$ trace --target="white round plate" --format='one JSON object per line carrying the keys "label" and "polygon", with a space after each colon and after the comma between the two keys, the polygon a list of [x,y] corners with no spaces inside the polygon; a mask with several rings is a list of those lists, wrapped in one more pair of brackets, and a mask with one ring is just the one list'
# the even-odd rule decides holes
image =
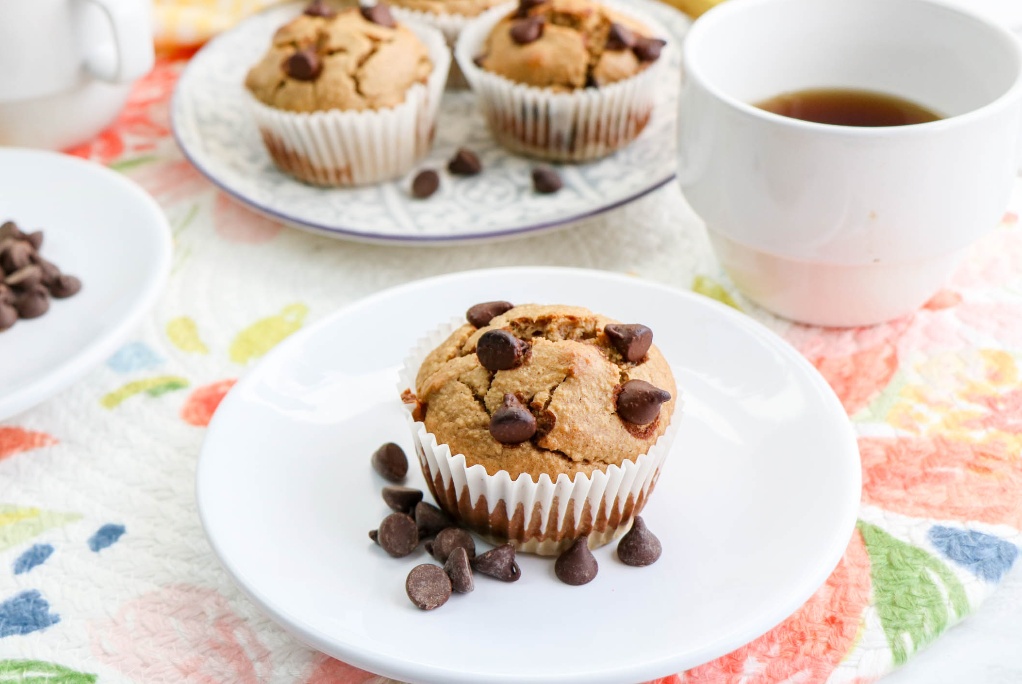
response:
{"label": "white round plate", "polygon": [[[467,272],[420,281],[380,293],[341,310],[285,341],[227,395],[210,425],[197,468],[197,503],[209,541],[230,575],[256,604],[301,640],[337,658],[402,681],[473,684],[488,682],[615,683],[643,681],[673,673],[722,655],[762,634],[796,610],[825,580],[843,554],[853,529],[860,497],[860,461],[852,428],[837,398],[819,374],[793,348],[753,320],[709,299],[621,275],[574,269],[518,268]],[[390,558],[366,536],[388,512],[379,495],[384,482],[370,467],[370,454],[384,441],[397,441],[413,458],[408,484],[424,489],[396,385],[399,365],[418,338],[477,302],[498,299],[579,304],[625,321],[648,324],[675,374],[686,405],[682,425],[643,518],[663,542],[663,556],[649,568],[627,567],[616,559],[613,544],[595,551],[600,570],[594,581],[580,588],[563,584],[554,577],[552,559],[518,555],[523,576],[513,585],[477,576],[473,594],[456,595],[436,611],[419,612],[405,596],[404,581],[413,565],[431,561],[422,549],[403,559]]]}
{"label": "white round plate", "polygon": [[0,222],[13,219],[24,231],[43,230],[45,239],[40,252],[64,272],[81,278],[83,289],[70,299],[52,300],[49,312],[40,318],[21,321],[0,334],[0,420],[34,406],[76,381],[114,352],[128,336],[159,295],[169,273],[172,252],[170,228],[163,213],[154,200],[130,180],[100,165],[57,153],[0,147]]}
{"label": "white round plate", "polygon": [[[658,0],[630,0],[634,6],[659,21],[668,32],[673,48],[664,52],[678,78],[664,84],[653,117],[639,139],[612,156],[593,163],[561,166],[565,187],[555,195],[538,195],[532,190],[530,173],[536,162],[514,155],[498,146],[489,133],[470,91],[445,92],[432,153],[417,168],[443,169],[441,189],[428,200],[414,200],[408,192],[409,178],[356,189],[321,189],[295,181],[275,168],[245,107],[243,82],[248,69],[262,57],[275,30],[302,10],[304,2],[275,7],[248,19],[209,43],[190,61],[177,86],[171,107],[173,131],[181,149],[195,167],[229,195],[265,215],[305,229],[335,237],[385,243],[422,244],[477,241],[523,234],[559,226],[621,206],[669,182],[675,170],[675,104],[680,83],[680,44],[691,20]],[[469,179],[446,174],[446,163],[461,145],[479,153],[485,172]]]}

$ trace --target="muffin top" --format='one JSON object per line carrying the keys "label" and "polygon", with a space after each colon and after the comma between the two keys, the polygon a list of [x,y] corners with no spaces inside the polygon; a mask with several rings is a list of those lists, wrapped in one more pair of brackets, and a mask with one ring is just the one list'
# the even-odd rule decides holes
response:
{"label": "muffin top", "polygon": [[315,1],[304,13],[275,32],[270,50],[248,73],[245,84],[254,97],[268,106],[295,112],[308,112],[333,109],[357,111],[392,107],[402,103],[409,88],[416,83],[425,83],[433,67],[426,46],[410,29],[394,21],[385,4],[361,8],[353,7],[337,12]]}
{"label": "muffin top", "polygon": [[475,16],[507,0],[392,0],[392,4],[395,6],[427,13],[438,14],[453,14],[467,16]]}
{"label": "muffin top", "polygon": [[513,479],[526,472],[536,481],[546,472],[555,482],[559,474],[590,473],[644,454],[668,428],[678,392],[669,366],[657,347],[651,346],[652,332],[642,325],[624,325],[580,307],[531,305],[513,307],[491,318],[468,315],[476,324],[464,324],[425,358],[416,377],[417,416],[441,443],[449,444],[453,454],[464,454],[468,465],[482,464],[490,475],[506,469]]}
{"label": "muffin top", "polygon": [[659,57],[665,42],[650,36],[649,28],[590,0],[522,0],[517,10],[498,22],[487,38],[483,55],[476,60],[481,68],[527,85],[564,91],[605,86],[638,74]]}

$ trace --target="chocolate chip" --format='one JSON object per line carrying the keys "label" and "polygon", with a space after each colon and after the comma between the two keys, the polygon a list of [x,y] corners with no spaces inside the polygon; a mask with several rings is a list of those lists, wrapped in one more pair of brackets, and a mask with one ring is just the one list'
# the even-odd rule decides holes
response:
{"label": "chocolate chip", "polygon": [[53,285],[61,274],[61,273],[58,267],[45,259],[39,258],[36,261],[36,265],[38,265],[42,271],[42,283],[48,287]]}
{"label": "chocolate chip", "polygon": [[414,605],[423,610],[432,610],[446,603],[452,592],[452,583],[444,569],[437,565],[429,564],[422,564],[413,568],[406,579],[406,593]]}
{"label": "chocolate chip", "polygon": [[14,221],[5,221],[0,227],[0,240],[7,238],[12,238],[21,239],[25,236]]}
{"label": "chocolate chip", "polygon": [[514,394],[506,393],[503,398],[503,403],[492,415],[489,426],[489,432],[497,441],[503,444],[519,444],[532,438],[537,430],[537,422],[532,413],[517,398]]}
{"label": "chocolate chip", "polygon": [[399,483],[403,481],[408,472],[408,461],[402,448],[394,443],[386,443],[380,447],[373,453],[371,461],[373,469],[380,475],[389,481]]}
{"label": "chocolate chip", "polygon": [[28,265],[32,262],[34,251],[30,243],[20,240],[8,239],[2,243],[3,247],[0,250],[0,266],[8,273],[12,273]]}
{"label": "chocolate chip", "polygon": [[509,542],[478,555],[473,561],[473,567],[475,571],[502,581],[509,582],[517,581],[521,576],[521,571],[515,559],[515,547]]}
{"label": "chocolate chip", "polygon": [[564,583],[575,586],[583,585],[593,580],[598,572],[598,563],[588,547],[588,536],[574,540],[573,544],[559,556],[555,562],[555,575]]}
{"label": "chocolate chip", "polygon": [[61,274],[49,285],[49,290],[52,296],[56,298],[66,298],[78,293],[81,289],[82,285],[81,280],[74,276]]}
{"label": "chocolate chip", "polygon": [[522,363],[529,349],[528,343],[520,340],[507,330],[498,329],[488,331],[479,338],[476,351],[480,364],[485,368],[492,371],[509,370],[514,368]]}
{"label": "chocolate chip", "polygon": [[368,533],[369,538],[375,543],[379,544],[378,537],[378,531],[379,530],[375,529],[374,530],[370,530]]}
{"label": "chocolate chip", "polygon": [[381,522],[377,531],[378,543],[391,557],[403,557],[414,551],[418,544],[419,538],[416,522],[410,516],[402,513],[391,513]]}
{"label": "chocolate chip", "polygon": [[25,319],[32,319],[41,316],[47,312],[49,308],[49,297],[45,288],[40,285],[25,290],[18,295],[15,303],[15,307],[20,318]]}
{"label": "chocolate chip", "polygon": [[473,176],[479,174],[483,168],[477,155],[473,152],[465,148],[459,148],[454,157],[448,162],[448,169],[452,174],[466,176]]}
{"label": "chocolate chip", "polygon": [[528,16],[529,11],[533,8],[543,4],[548,0],[519,0],[519,5],[517,11],[517,17],[522,18]]}
{"label": "chocolate chip", "polygon": [[646,326],[639,324],[607,324],[604,329],[604,333],[614,348],[629,362],[637,363],[644,358],[652,343],[653,335],[652,330]]}
{"label": "chocolate chip", "polygon": [[471,567],[468,555],[466,551],[463,547],[457,547],[452,551],[444,565],[444,569],[450,580],[453,590],[459,593],[468,593],[474,590],[474,581]]}
{"label": "chocolate chip", "polygon": [[505,301],[491,301],[474,305],[467,310],[466,315],[468,322],[477,328],[486,327],[494,317],[501,315],[514,307],[512,303]]}
{"label": "chocolate chip", "polygon": [[537,167],[532,170],[532,179],[534,190],[541,194],[550,194],[558,192],[563,186],[562,179],[556,171],[548,167]]}
{"label": "chocolate chip", "polygon": [[657,60],[661,55],[662,50],[667,42],[661,39],[638,37],[632,49],[637,58],[643,62],[651,62]]}
{"label": "chocolate chip", "polygon": [[4,283],[0,281],[0,303],[4,303],[13,305],[15,301],[16,297],[15,293]]}
{"label": "chocolate chip", "polygon": [[651,423],[659,414],[660,406],[671,399],[670,393],[642,380],[629,380],[622,387],[618,395],[616,403],[618,415],[625,421],[637,425],[645,425]]}
{"label": "chocolate chip", "polygon": [[433,542],[431,554],[440,562],[444,564],[456,547],[464,548],[470,559],[475,557],[475,544],[471,534],[457,527],[448,527],[437,534]]}
{"label": "chocolate chip", "polygon": [[631,529],[621,539],[617,548],[617,553],[620,560],[627,565],[638,567],[647,566],[657,561],[662,552],[662,547],[660,542],[654,534],[648,530],[641,516],[636,516]]}
{"label": "chocolate chip", "polygon": [[409,487],[397,486],[385,486],[382,491],[382,497],[384,501],[392,510],[410,515],[414,510],[416,506],[423,498],[423,491]]}
{"label": "chocolate chip", "polygon": [[18,313],[14,306],[0,299],[0,331],[6,330],[15,324],[18,319]]}
{"label": "chocolate chip", "polygon": [[308,16],[327,18],[333,18],[337,13],[322,0],[314,0],[304,9],[304,14]]}
{"label": "chocolate chip", "polygon": [[285,62],[284,68],[287,75],[294,79],[301,81],[312,81],[316,80],[322,71],[323,65],[314,48],[306,48],[296,52],[289,57]]}
{"label": "chocolate chip", "polygon": [[6,276],[4,283],[13,288],[18,288],[25,289],[34,287],[42,284],[43,272],[39,266],[34,264],[30,264]]}
{"label": "chocolate chip", "polygon": [[43,242],[44,235],[42,231],[35,231],[28,234],[24,237],[34,249],[38,251],[41,247]]}
{"label": "chocolate chip", "polygon": [[378,1],[375,5],[369,6],[362,6],[360,9],[362,16],[367,20],[375,24],[390,28],[396,28],[396,23],[387,5]]}
{"label": "chocolate chip", "polygon": [[433,554],[433,550],[434,546],[433,541],[427,541],[424,543],[424,547],[427,553],[432,556]]}
{"label": "chocolate chip", "polygon": [[618,23],[612,23],[610,27],[605,45],[605,50],[612,51],[619,51],[632,48],[636,43],[636,36],[632,30]]}
{"label": "chocolate chip", "polygon": [[420,537],[424,538],[433,536],[446,528],[454,526],[454,521],[446,512],[431,504],[422,501],[415,505],[414,516],[419,532]]}
{"label": "chocolate chip", "polygon": [[439,189],[440,179],[438,174],[435,170],[427,169],[418,173],[413,179],[411,188],[413,196],[418,199],[425,199],[433,195]]}
{"label": "chocolate chip", "polygon": [[545,22],[542,17],[530,17],[514,22],[510,30],[510,36],[515,43],[521,45],[528,44],[537,40],[544,34]]}

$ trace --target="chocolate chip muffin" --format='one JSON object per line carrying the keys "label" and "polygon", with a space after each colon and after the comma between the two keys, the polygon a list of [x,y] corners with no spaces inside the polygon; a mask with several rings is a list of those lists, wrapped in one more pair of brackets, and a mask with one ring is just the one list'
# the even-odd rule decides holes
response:
{"label": "chocolate chip muffin", "polygon": [[629,143],[646,127],[654,106],[656,81],[663,76],[665,41],[650,20],[588,0],[522,0],[510,13],[505,6],[491,11],[465,29],[456,50],[457,60],[475,90],[479,93],[488,122],[498,140],[516,151],[556,161],[583,161],[607,155]]}
{"label": "chocolate chip muffin", "polygon": [[398,23],[384,4],[335,10],[320,2],[313,2],[304,12],[276,31],[266,54],[249,70],[245,82],[264,143],[275,163],[284,171],[304,181],[321,185],[357,185],[395,178],[405,173],[427,152],[433,136],[433,124],[450,61],[442,36],[432,28]]}
{"label": "chocolate chip muffin", "polygon": [[[678,392],[668,363],[652,342],[653,332],[645,325],[620,323],[580,307],[489,302],[469,309],[468,321],[427,352],[416,367],[413,411],[420,457],[427,480],[440,506],[469,527],[497,542],[512,541],[520,550],[556,554],[587,533],[593,547],[607,542],[640,511],[652,489],[671,440],[663,438],[671,426]],[[601,496],[588,497],[606,485]],[[618,488],[627,479],[633,487]]]}

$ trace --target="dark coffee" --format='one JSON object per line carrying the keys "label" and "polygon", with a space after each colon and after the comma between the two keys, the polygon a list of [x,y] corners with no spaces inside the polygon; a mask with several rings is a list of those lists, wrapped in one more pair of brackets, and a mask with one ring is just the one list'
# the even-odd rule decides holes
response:
{"label": "dark coffee", "polygon": [[866,127],[898,126],[924,123],[940,120],[941,116],[921,105],[899,97],[866,90],[819,88],[785,93],[755,104],[758,108],[780,115],[811,122],[834,125]]}

